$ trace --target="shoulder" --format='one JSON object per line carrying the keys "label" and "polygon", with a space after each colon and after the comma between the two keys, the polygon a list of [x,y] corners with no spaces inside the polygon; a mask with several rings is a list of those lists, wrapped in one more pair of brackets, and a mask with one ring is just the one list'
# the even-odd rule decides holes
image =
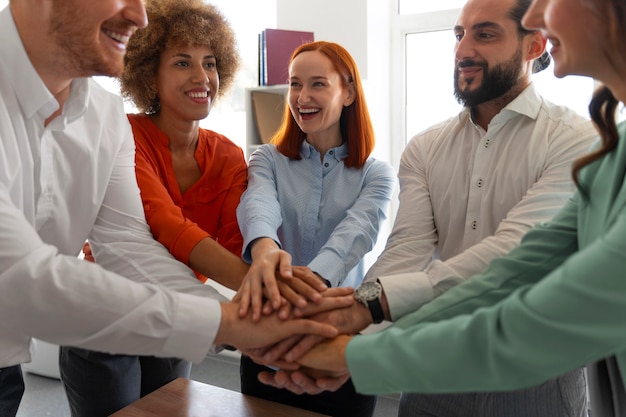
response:
{"label": "shoulder", "polygon": [[122,98],[118,95],[106,90],[91,77],[86,84],[87,92],[85,113],[81,120],[93,134],[97,133],[103,141],[111,145],[125,143],[128,141],[134,145],[133,140],[133,135],[131,127],[125,112]]}
{"label": "shoulder", "polygon": [[365,182],[382,187],[390,192],[392,191],[396,181],[396,172],[392,165],[387,162],[370,157],[360,171],[362,172],[362,177]]}
{"label": "shoulder", "polygon": [[207,142],[207,145],[215,149],[215,152],[221,155],[230,155],[243,158],[243,150],[236,144],[226,136],[208,129],[200,128],[199,131],[199,139]]}
{"label": "shoulder", "polygon": [[280,154],[275,145],[271,144],[263,144],[256,149],[251,155],[250,159],[267,158],[274,160],[281,158],[288,159],[284,155]]}
{"label": "shoulder", "polygon": [[549,119],[556,124],[575,129],[588,128],[593,128],[592,124],[589,118],[578,113],[569,107],[555,104],[547,100],[542,98],[542,102],[540,111]]}
{"label": "shoulder", "polygon": [[105,89],[97,81],[92,78],[88,79],[88,90],[90,107],[94,108],[101,112],[105,111],[118,113],[122,115],[125,115],[123,100],[121,96]]}
{"label": "shoulder", "polygon": [[420,158],[424,158],[435,153],[439,149],[444,148],[450,143],[458,138],[463,136],[464,129],[470,128],[474,128],[469,118],[469,112],[463,111],[458,114],[435,124],[418,133],[411,138],[405,147],[401,156],[401,160]]}
{"label": "shoulder", "polygon": [[395,177],[395,173],[393,168],[390,163],[373,157],[369,157],[366,161],[363,167],[363,169],[369,172],[392,177]]}

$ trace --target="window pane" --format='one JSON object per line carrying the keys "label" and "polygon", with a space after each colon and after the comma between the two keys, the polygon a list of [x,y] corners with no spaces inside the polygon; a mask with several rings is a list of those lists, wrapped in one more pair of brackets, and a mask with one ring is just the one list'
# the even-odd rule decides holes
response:
{"label": "window pane", "polygon": [[434,1],[414,0],[399,0],[399,12],[401,15],[422,13],[460,8],[465,4],[466,0],[438,0]]}
{"label": "window pane", "polygon": [[454,60],[453,51],[455,40],[452,30],[409,34],[406,38],[407,80],[406,103],[406,124],[407,140],[424,129],[457,113],[462,108],[456,101],[453,94],[453,82]]}
{"label": "window pane", "polygon": [[[408,34],[406,38],[407,85],[406,98],[406,140],[428,127],[458,113],[462,107],[454,100],[453,92],[454,48],[455,40],[451,30]],[[553,73],[554,62],[549,67],[532,77],[540,94],[546,99],[556,104],[566,105],[588,118],[587,108],[594,89],[594,81],[589,77],[569,76],[558,80]],[[620,118],[625,118],[623,112]]]}

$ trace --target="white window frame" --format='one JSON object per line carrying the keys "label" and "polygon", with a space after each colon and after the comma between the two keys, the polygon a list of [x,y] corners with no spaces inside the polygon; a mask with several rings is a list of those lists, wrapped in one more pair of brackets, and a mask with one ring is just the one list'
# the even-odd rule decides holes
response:
{"label": "white window frame", "polygon": [[398,167],[401,154],[406,145],[406,137],[411,132],[406,132],[407,88],[407,80],[406,43],[407,35],[411,34],[445,30],[451,29],[459,14],[461,9],[452,9],[426,13],[407,15],[399,15],[399,4],[396,4],[396,10],[392,13],[391,32],[391,77],[390,82],[391,116],[391,132],[390,161],[394,166]]}

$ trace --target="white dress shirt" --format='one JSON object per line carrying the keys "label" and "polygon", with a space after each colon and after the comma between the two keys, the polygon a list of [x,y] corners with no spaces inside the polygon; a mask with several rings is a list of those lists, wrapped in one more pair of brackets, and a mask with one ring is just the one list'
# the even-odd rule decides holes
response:
{"label": "white dress shirt", "polygon": [[[170,256],[166,249],[153,239],[145,220],[134,170],[134,144],[130,127],[120,98],[105,91],[90,79],[75,79],[62,114],[45,127],[43,122],[58,109],[58,103],[42,81],[27,57],[8,7],[0,12],[0,162],[0,342],[0,368],[30,360],[29,343],[32,337],[58,344],[83,347],[113,353],[144,354],[202,360],[210,350],[221,319],[218,293],[210,287],[202,285],[188,268]],[[77,258],[83,244],[89,237],[98,263],[94,264]],[[163,287],[176,289],[185,293],[176,293]]]}
{"label": "white dress shirt", "polygon": [[549,220],[561,207],[574,191],[571,170],[573,161],[588,151],[597,136],[591,122],[567,108],[550,103],[539,96],[532,84],[492,119],[487,131],[472,122],[470,111],[466,109],[456,116],[434,126],[415,136],[408,144],[402,155],[399,172],[400,188],[400,203],[395,223],[385,249],[377,261],[367,273],[366,280],[380,279],[394,320],[418,308],[453,286],[482,271],[492,259],[505,254],[518,244],[525,233],[537,223]]}

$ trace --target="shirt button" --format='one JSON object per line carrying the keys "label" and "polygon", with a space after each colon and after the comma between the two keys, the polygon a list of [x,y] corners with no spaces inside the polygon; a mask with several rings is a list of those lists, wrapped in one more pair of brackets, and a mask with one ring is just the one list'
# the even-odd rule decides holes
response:
{"label": "shirt button", "polygon": [[472,230],[476,230],[477,228],[477,221],[473,221],[471,225]]}
{"label": "shirt button", "polygon": [[330,150],[329,153],[331,155],[335,154],[334,153],[334,150]]}
{"label": "shirt button", "polygon": [[484,181],[481,179],[479,179],[476,184],[477,186],[477,187],[481,188],[484,184]]}
{"label": "shirt button", "polygon": [[489,148],[488,147],[490,143],[490,139],[486,139],[484,145],[485,148]]}
{"label": "shirt button", "polygon": [[327,167],[329,166],[329,163],[324,163],[324,166]]}

